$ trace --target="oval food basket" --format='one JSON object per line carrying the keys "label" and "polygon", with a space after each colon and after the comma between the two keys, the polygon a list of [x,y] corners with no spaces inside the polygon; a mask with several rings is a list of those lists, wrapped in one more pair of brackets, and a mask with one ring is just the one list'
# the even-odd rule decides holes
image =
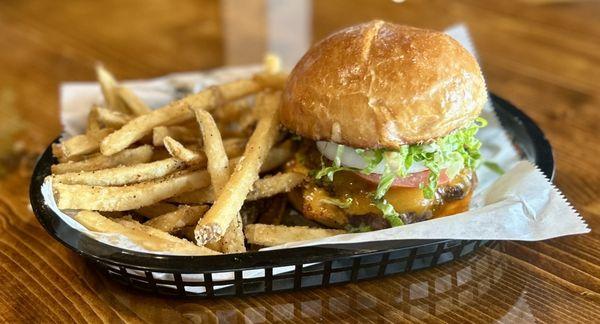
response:
{"label": "oval food basket", "polygon": [[[41,188],[44,178],[50,174],[50,167],[55,162],[49,146],[39,159],[33,173],[30,189],[30,197],[33,210],[42,226],[56,239],[88,260],[111,278],[126,285],[152,293],[168,295],[209,297],[220,296],[238,296],[277,291],[290,291],[311,287],[320,287],[375,278],[427,268],[446,263],[469,254],[485,245],[495,245],[493,241],[435,240],[401,240],[354,244],[345,244],[211,256],[182,256],[151,254],[127,250],[102,243],[70,227],[44,203]],[[497,116],[523,158],[533,161],[548,178],[553,178],[554,165],[551,147],[544,135],[533,121],[509,102],[491,94],[491,99]]]}

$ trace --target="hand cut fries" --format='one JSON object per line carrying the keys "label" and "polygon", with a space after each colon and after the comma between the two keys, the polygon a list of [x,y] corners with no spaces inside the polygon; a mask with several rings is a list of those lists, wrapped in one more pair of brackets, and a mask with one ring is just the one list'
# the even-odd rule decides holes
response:
{"label": "hand cut fries", "polygon": [[281,71],[279,58],[266,56],[264,70],[252,78],[217,85],[175,101],[153,111],[129,89],[119,84],[103,66],[97,66],[97,73],[107,107],[93,107],[90,112],[86,132],[52,146],[52,150],[59,163],[52,166],[51,182],[57,206],[66,210],[81,210],[73,217],[91,231],[122,234],[146,250],[199,255],[214,255],[220,252],[237,253],[246,251],[245,243],[267,246],[340,234],[341,230],[261,224],[251,224],[258,220],[275,224],[289,214],[289,199],[285,194],[302,184],[306,175],[293,172],[282,172],[282,166],[292,159],[296,144],[279,131],[278,110],[281,94],[287,75]]}
{"label": "hand cut fries", "polygon": [[179,160],[174,158],[146,163],[123,166],[107,169],[92,171],[84,171],[76,173],[66,173],[52,176],[53,183],[74,184],[80,184],[94,186],[117,186],[148,181],[164,177],[177,171],[184,169],[185,164]]}
{"label": "hand cut fries", "polygon": [[216,193],[220,193],[229,177],[229,163],[219,131],[210,113],[200,108],[191,108],[193,110],[201,130],[203,141],[205,145],[204,150],[207,157],[207,170],[211,176],[211,182]]}
{"label": "hand cut fries", "polygon": [[[192,108],[199,125],[205,145],[205,152],[208,162],[207,170],[211,176],[211,180],[213,191],[216,196],[220,195],[224,188],[230,176],[229,163],[218,127],[209,112],[198,108]],[[241,216],[238,212],[237,215],[232,221],[225,232],[223,237],[218,243],[220,252],[233,253],[245,252],[244,239]]]}
{"label": "hand cut fries", "polygon": [[164,146],[167,150],[171,156],[184,162],[190,164],[197,163],[201,160],[206,160],[206,156],[203,156],[199,153],[193,151],[186,148],[180,143],[172,138],[168,136],[163,139]]}
{"label": "hand cut fries", "polygon": [[97,117],[98,122],[108,127],[116,128],[120,127],[132,119],[132,116],[121,112],[100,107],[96,107],[95,110]]}
{"label": "hand cut fries", "polygon": [[220,253],[211,250],[204,247],[200,247],[190,242],[170,235],[164,232],[140,224],[134,221],[123,220],[116,222],[103,216],[98,213],[84,210],[75,215],[74,219],[90,230],[98,232],[117,233],[121,234],[129,238],[130,240],[146,249],[153,251],[164,251],[184,253],[199,255],[215,255]]}
{"label": "hand cut fries", "polygon": [[137,214],[145,217],[151,219],[177,210],[179,206],[169,203],[163,202],[159,202],[154,204],[136,209],[134,212]]}
{"label": "hand cut fries", "polygon": [[[252,191],[249,192],[246,198],[247,201],[251,201],[269,197],[282,193],[288,192],[299,185],[304,180],[305,176],[301,174],[293,172],[288,172],[286,173],[281,173],[259,179],[254,183]],[[215,197],[212,187],[207,187],[202,189],[186,193],[185,193],[169,200],[173,202],[187,204],[200,204],[211,203],[214,201]]]}
{"label": "hand cut fries", "polygon": [[182,126],[160,126],[153,129],[152,137],[152,141],[154,146],[162,146],[164,141],[164,137],[170,137],[180,142],[189,143],[198,143],[199,137],[199,133],[197,130]]}
{"label": "hand cut fries", "polygon": [[105,69],[102,65],[98,64],[96,67],[96,72],[101,88],[105,101],[106,105],[109,109],[125,113],[127,112],[120,101],[119,101],[116,93],[116,89],[118,85],[113,75]]}
{"label": "hand cut fries", "polygon": [[152,147],[148,145],[144,145],[136,148],[125,150],[111,156],[98,155],[87,159],[75,162],[68,162],[56,164],[51,167],[52,174],[61,174],[70,172],[91,171],[115,167],[121,165],[129,165],[148,162],[152,157],[153,151]]}
{"label": "hand cut fries", "polygon": [[66,159],[70,159],[74,156],[77,156],[92,153],[98,151],[100,146],[100,142],[114,130],[106,128],[95,131],[89,132],[85,134],[72,137],[69,139],[62,142],[61,145],[63,155]]}
{"label": "hand cut fries", "polygon": [[184,227],[192,225],[196,225],[201,216],[205,213],[209,206],[186,206],[184,205],[173,211],[153,218],[143,224],[152,227],[168,233],[172,233]]}
{"label": "hand cut fries", "polygon": [[151,112],[151,109],[138,97],[129,89],[123,86],[116,87],[116,93],[117,95],[129,109],[134,115],[139,116]]}
{"label": "hand cut fries", "polygon": [[61,209],[81,209],[103,211],[122,211],[135,209],[153,204],[185,192],[205,187],[210,184],[210,179],[207,171],[195,171],[191,172],[178,173],[164,179],[125,186],[102,186],[72,185],[60,183],[53,183],[53,188],[58,207]]}
{"label": "hand cut fries", "polygon": [[89,114],[88,115],[86,129],[86,133],[93,132],[100,130],[102,128],[102,124],[99,119],[98,108],[99,107],[95,106],[93,107],[92,107]]}
{"label": "hand cut fries", "polygon": [[197,243],[201,245],[219,240],[223,235],[230,223],[234,220],[254,182],[258,179],[258,175],[260,168],[279,133],[278,109],[280,102],[280,93],[272,93],[259,96],[257,100],[257,106],[261,105],[269,107],[266,111],[270,112],[259,120],[256,129],[250,138],[243,156],[221,194],[200,222],[196,228],[195,233]]}
{"label": "hand cut fries", "polygon": [[292,242],[315,239],[327,237],[346,233],[346,231],[332,229],[314,228],[303,226],[268,225],[266,224],[253,224],[245,226],[245,231],[246,237],[249,243],[264,246],[274,246]]}
{"label": "hand cut fries", "polygon": [[213,109],[224,101],[234,100],[259,91],[264,87],[257,82],[250,80],[240,80],[214,87],[211,87],[198,93],[174,102],[165,107],[157,109],[147,114],[135,118],[125,125],[120,129],[106,137],[102,142],[101,149],[102,154],[107,155],[113,154],[122,151],[151,131],[155,127],[172,125],[190,120],[193,116],[192,112],[188,108],[192,106],[208,110]]}

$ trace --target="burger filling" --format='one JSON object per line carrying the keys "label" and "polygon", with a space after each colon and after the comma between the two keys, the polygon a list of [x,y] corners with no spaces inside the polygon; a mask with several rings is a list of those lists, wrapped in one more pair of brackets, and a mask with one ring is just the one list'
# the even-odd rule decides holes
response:
{"label": "burger filling", "polygon": [[311,176],[306,184],[290,194],[291,201],[306,217],[331,227],[360,231],[378,229],[420,221],[435,217],[454,214],[466,210],[476,181],[475,170],[481,159],[479,150],[481,143],[475,136],[479,128],[486,126],[485,119],[479,118],[468,126],[455,131],[446,136],[427,143],[401,146],[398,150],[377,149],[373,150],[356,149],[330,142],[315,142],[304,140],[294,160],[288,164],[287,168]]}

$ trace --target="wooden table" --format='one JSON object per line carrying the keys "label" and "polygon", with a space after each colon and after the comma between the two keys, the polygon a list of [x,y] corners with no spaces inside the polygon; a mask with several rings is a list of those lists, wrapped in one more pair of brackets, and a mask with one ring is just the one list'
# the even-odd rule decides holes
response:
{"label": "wooden table", "polygon": [[[569,322],[597,320],[600,313],[600,135],[600,3],[593,1],[444,1],[409,0],[399,4],[389,1],[295,1],[294,7],[280,1],[143,1],[49,2],[40,0],[0,2],[0,244],[0,319],[9,322],[128,321],[211,322],[215,321],[368,322],[429,321],[467,322],[514,321]],[[520,107],[542,127],[556,151],[557,171],[555,182],[591,226],[593,233],[533,243],[505,242],[500,249],[484,249],[470,257],[437,268],[357,284],[240,299],[233,298],[208,300],[158,298],[127,289],[104,279],[75,254],[51,238],[35,220],[28,202],[28,183],[35,157],[60,133],[58,88],[61,82],[94,79],[93,64],[101,60],[121,79],[154,77],[176,71],[187,71],[257,61],[265,49],[300,48],[341,27],[376,18],[437,29],[465,21],[471,30],[490,89]],[[290,25],[292,36],[282,35],[282,27]],[[301,44],[285,43],[297,39]]]}

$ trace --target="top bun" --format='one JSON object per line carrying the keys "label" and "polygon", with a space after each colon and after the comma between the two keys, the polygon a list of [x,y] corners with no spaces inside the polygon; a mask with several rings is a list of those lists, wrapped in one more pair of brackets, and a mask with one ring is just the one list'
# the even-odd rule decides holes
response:
{"label": "top bun", "polygon": [[473,56],[455,40],[441,32],[398,25],[382,21],[372,21],[338,31],[314,45],[301,59],[291,73],[284,92],[281,113],[281,121],[290,131],[307,138],[330,141],[359,148],[382,148],[395,149],[402,145],[420,143],[444,136],[456,129],[466,126],[479,115],[487,97],[485,83],[477,62]]}

